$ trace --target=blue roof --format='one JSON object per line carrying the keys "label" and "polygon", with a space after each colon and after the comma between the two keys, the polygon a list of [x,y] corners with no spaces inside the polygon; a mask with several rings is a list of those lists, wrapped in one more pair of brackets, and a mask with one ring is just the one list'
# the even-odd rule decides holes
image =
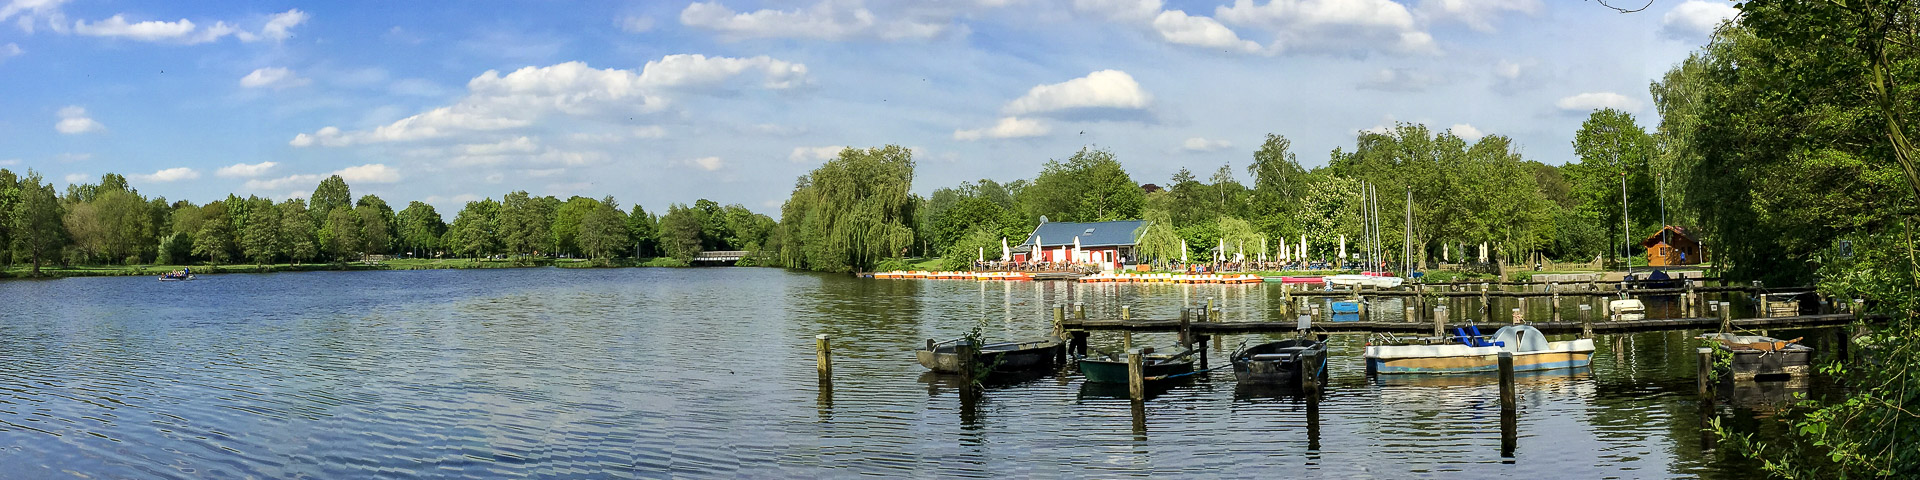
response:
{"label": "blue roof", "polygon": [[1130,246],[1136,243],[1135,231],[1145,222],[1141,220],[1127,220],[1123,221],[1093,222],[1050,222],[1039,225],[1019,247],[1033,247],[1036,235],[1043,243],[1042,248],[1074,245],[1075,238],[1079,239],[1080,247],[1115,246]]}

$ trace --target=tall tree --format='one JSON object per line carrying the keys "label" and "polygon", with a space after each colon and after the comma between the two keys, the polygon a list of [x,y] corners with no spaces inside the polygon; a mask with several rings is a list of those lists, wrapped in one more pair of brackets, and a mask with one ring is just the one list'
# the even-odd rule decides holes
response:
{"label": "tall tree", "polygon": [[502,198],[498,215],[500,237],[507,251],[520,254],[532,254],[552,251],[552,226],[558,201],[550,197],[531,197],[526,191],[515,191]]}
{"label": "tall tree", "polygon": [[351,208],[353,200],[350,189],[345,180],[338,175],[332,175],[319,184],[308,200],[310,210],[316,219],[325,220],[332,210],[338,208]]}
{"label": "tall tree", "polygon": [[1049,161],[1032,185],[1023,189],[1020,202],[1024,213],[1030,217],[1048,216],[1050,221],[1102,221],[1134,219],[1138,217],[1144,202],[1144,193],[1109,151],[1082,149],[1064,162]]}
{"label": "tall tree", "polygon": [[282,252],[294,263],[304,263],[314,259],[319,255],[318,233],[313,218],[306,208],[305,201],[296,198],[288,201],[279,206],[281,216],[278,240],[279,244],[278,249]]}
{"label": "tall tree", "polygon": [[580,249],[589,257],[604,261],[612,258],[624,251],[630,244],[625,215],[618,209],[612,198],[609,197],[601,201],[593,202],[596,206],[590,210],[581,218],[577,240]]}
{"label": "tall tree", "polygon": [[396,219],[399,241],[405,251],[416,256],[425,255],[440,247],[447,228],[443,219],[431,205],[418,201],[411,201],[405,209],[396,214]]}
{"label": "tall tree", "polygon": [[1299,214],[1300,200],[1306,179],[1306,172],[1299,164],[1294,153],[1290,151],[1291,143],[1285,136],[1268,134],[1260,149],[1254,153],[1253,160],[1247,167],[1248,174],[1253,176],[1254,183],[1248,208],[1252,222],[1258,230],[1270,236],[1287,237],[1300,233]]}
{"label": "tall tree", "polygon": [[626,216],[627,226],[635,257],[647,257],[659,255],[659,242],[657,232],[658,219],[648,213],[640,204],[635,204]]}
{"label": "tall tree", "polygon": [[50,183],[42,184],[42,176],[31,168],[25,177],[20,179],[17,187],[18,199],[10,216],[11,224],[12,248],[16,256],[30,262],[32,275],[39,277],[43,263],[56,258],[67,240],[62,223],[63,210],[58,196]]}
{"label": "tall tree", "polygon": [[601,202],[589,198],[578,196],[573,196],[559,206],[551,226],[552,243],[558,253],[581,254],[581,247],[577,241],[583,219],[586,215],[602,206]]}
{"label": "tall tree", "polygon": [[251,218],[247,223],[241,235],[241,243],[243,254],[257,265],[263,265],[271,262],[282,253],[280,248],[282,244],[281,227],[284,221],[279,209],[270,203],[262,207],[251,208],[249,214]]}
{"label": "tall tree", "polygon": [[[1632,115],[1618,110],[1607,108],[1592,112],[1574,137],[1574,151],[1581,159],[1578,164],[1569,165],[1564,169],[1571,184],[1571,195],[1580,200],[1578,208],[1602,221],[1608,236],[1608,258],[1627,254],[1640,238],[1658,229],[1659,205],[1651,163],[1656,153],[1653,137],[1640,128]],[[1623,231],[1623,207],[1631,224],[1631,230]]]}
{"label": "tall tree", "polygon": [[502,243],[498,225],[498,215],[500,204],[490,199],[468,202],[457,215],[447,231],[447,244],[449,249],[476,258],[500,252]]}
{"label": "tall tree", "polygon": [[[915,235],[908,225],[913,219],[911,188],[914,166],[911,151],[901,146],[889,145],[865,150],[845,149],[837,157],[799,179],[792,195],[783,206],[779,232],[781,262],[790,268],[840,272],[869,269],[882,259],[900,255],[913,243]],[[666,219],[662,218],[662,231],[667,230]]]}
{"label": "tall tree", "polygon": [[321,240],[321,245],[336,263],[343,263],[357,259],[366,245],[362,235],[361,215],[351,208],[337,207],[328,213]]}
{"label": "tall tree", "polygon": [[216,264],[224,264],[231,263],[236,249],[235,232],[224,201],[215,201],[201,208],[203,221],[199,230],[195,233],[192,253]]}

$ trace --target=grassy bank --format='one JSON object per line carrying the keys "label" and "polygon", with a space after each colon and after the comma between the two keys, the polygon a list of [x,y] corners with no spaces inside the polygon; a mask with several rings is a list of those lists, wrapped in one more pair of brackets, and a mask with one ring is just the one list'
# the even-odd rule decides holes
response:
{"label": "grassy bank", "polygon": [[[574,259],[521,258],[513,259],[397,259],[374,263],[352,262],[343,264],[331,263],[300,263],[216,265],[103,265],[69,266],[43,265],[39,276],[45,278],[108,276],[154,276],[189,268],[196,274],[251,273],[334,270],[414,270],[551,267],[567,268],[642,267],[680,267],[688,265],[674,258],[663,257],[644,259],[621,259],[608,262]],[[32,278],[31,265],[14,265],[0,270],[0,278]]]}

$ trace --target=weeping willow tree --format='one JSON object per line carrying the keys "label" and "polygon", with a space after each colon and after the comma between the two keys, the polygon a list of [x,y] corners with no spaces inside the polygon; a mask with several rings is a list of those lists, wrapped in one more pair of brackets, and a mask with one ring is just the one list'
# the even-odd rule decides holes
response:
{"label": "weeping willow tree", "polygon": [[1182,240],[1174,228],[1170,213],[1165,210],[1153,209],[1144,212],[1142,225],[1135,231],[1137,255],[1144,260],[1149,260],[1155,264],[1163,265],[1179,258],[1181,254]]}
{"label": "weeping willow tree", "polygon": [[1257,258],[1262,242],[1268,238],[1265,233],[1261,233],[1249,222],[1239,218],[1228,216],[1222,216],[1218,221],[1218,229],[1225,248],[1221,253],[1224,258],[1232,260],[1235,254],[1244,253],[1248,259]]}
{"label": "weeping willow tree", "polygon": [[782,264],[789,268],[837,272],[869,270],[882,259],[898,256],[914,242],[914,233],[906,224],[912,217],[912,199],[909,193],[914,166],[910,149],[893,145],[880,148],[842,150],[837,157],[799,179],[791,197],[782,207],[780,254]]}

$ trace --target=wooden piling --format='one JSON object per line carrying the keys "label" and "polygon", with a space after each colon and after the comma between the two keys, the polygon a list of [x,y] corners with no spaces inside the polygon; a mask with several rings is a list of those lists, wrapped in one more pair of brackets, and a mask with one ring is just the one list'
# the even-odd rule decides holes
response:
{"label": "wooden piling", "polygon": [[1492,306],[1489,299],[1489,284],[1484,282],[1480,284],[1481,318],[1490,322],[1491,318]]}
{"label": "wooden piling", "polygon": [[1206,309],[1203,313],[1203,321],[1211,322],[1218,321],[1213,316],[1215,309],[1215,301],[1214,297],[1207,297]]}
{"label": "wooden piling", "polygon": [[1511,314],[1512,324],[1522,324],[1524,319],[1524,314],[1521,308],[1511,308]]}
{"label": "wooden piling", "polygon": [[1201,370],[1207,370],[1209,362],[1207,345],[1208,335],[1200,335],[1196,337],[1196,343],[1200,349],[1199,358]]}
{"label": "wooden piling", "polygon": [[1719,316],[1721,320],[1720,332],[1725,333],[1731,332],[1731,322],[1732,318],[1731,313],[1730,303],[1726,302],[1719,302]]}
{"label": "wooden piling", "polygon": [[1055,338],[1063,339],[1066,338],[1063,324],[1065,319],[1065,306],[1061,304],[1055,304],[1053,307],[1053,334]]}
{"label": "wooden piling", "polygon": [[1562,321],[1562,317],[1560,305],[1561,298],[1557,287],[1557,283],[1550,283],[1548,287],[1552,294],[1550,307],[1551,313],[1551,318],[1553,322],[1558,322]]}
{"label": "wooden piling", "polygon": [[1446,305],[1442,305],[1434,307],[1433,322],[1433,330],[1435,338],[1445,337],[1445,328],[1448,314]]}
{"label": "wooden piling", "polygon": [[1517,411],[1517,401],[1514,382],[1514,362],[1512,352],[1503,351],[1498,354],[1500,395],[1501,407],[1503,411]]}
{"label": "wooden piling", "polygon": [[1073,305],[1074,315],[1076,320],[1085,321],[1087,317],[1086,315],[1084,302],[1075,302]]}
{"label": "wooden piling", "polygon": [[960,362],[961,374],[968,379],[962,383],[971,387],[975,372],[975,358],[978,346],[966,341],[961,341],[956,343],[955,350]]}
{"label": "wooden piling", "polygon": [[832,374],[831,355],[829,336],[826,334],[817,334],[816,341],[817,369],[819,376],[822,380],[826,380],[830,379]]}
{"label": "wooden piling", "polygon": [[1685,284],[1686,291],[1683,298],[1683,317],[1695,317],[1698,313],[1698,308],[1696,303],[1698,298],[1695,289],[1696,280],[1688,279]]}
{"label": "wooden piling", "polygon": [[1070,352],[1079,357],[1086,357],[1088,354],[1088,344],[1089,332],[1082,330],[1077,330],[1070,333],[1072,337],[1070,344]]}
{"label": "wooden piling", "polygon": [[1130,399],[1137,401],[1144,401],[1146,393],[1142,350],[1137,348],[1127,350]]}
{"label": "wooden piling", "polygon": [[1178,330],[1178,341],[1183,349],[1189,348],[1192,342],[1191,325],[1191,315],[1183,313],[1179,319]]}
{"label": "wooden piling", "polygon": [[1583,304],[1579,306],[1579,319],[1582,325],[1582,338],[1593,339],[1593,330],[1591,318],[1591,306]]}
{"label": "wooden piling", "polygon": [[1319,361],[1309,358],[1301,366],[1302,377],[1300,379],[1302,389],[1310,394],[1319,391],[1320,387],[1321,371],[1324,362]]}
{"label": "wooden piling", "polygon": [[1709,347],[1698,347],[1697,352],[1698,363],[1697,370],[1697,379],[1698,395],[1702,396],[1706,396],[1710,395],[1711,380],[1713,369],[1713,349]]}

